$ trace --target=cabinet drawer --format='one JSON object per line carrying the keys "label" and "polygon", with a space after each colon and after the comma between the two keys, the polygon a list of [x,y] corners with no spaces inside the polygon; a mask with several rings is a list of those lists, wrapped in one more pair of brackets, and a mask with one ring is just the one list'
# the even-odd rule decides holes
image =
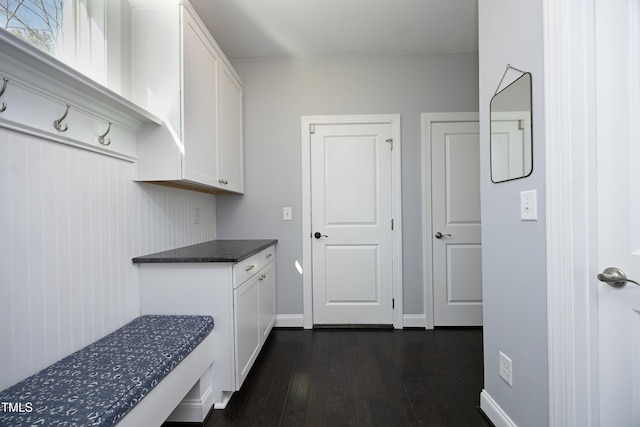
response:
{"label": "cabinet drawer", "polygon": [[234,281],[233,288],[235,289],[258,272],[265,266],[274,260],[275,256],[275,246],[271,246],[252,256],[238,263],[233,266],[233,275]]}

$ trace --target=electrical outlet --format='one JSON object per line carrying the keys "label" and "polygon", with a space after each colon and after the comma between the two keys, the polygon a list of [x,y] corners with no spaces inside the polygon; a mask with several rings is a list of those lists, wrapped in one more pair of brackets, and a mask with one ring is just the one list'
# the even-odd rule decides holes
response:
{"label": "electrical outlet", "polygon": [[200,224],[201,220],[200,208],[196,207],[194,207],[194,224]]}
{"label": "electrical outlet", "polygon": [[283,207],[283,220],[287,221],[291,221],[292,219],[292,208],[290,207]]}
{"label": "electrical outlet", "polygon": [[510,386],[512,386],[512,361],[510,358],[500,351],[499,352],[499,376]]}

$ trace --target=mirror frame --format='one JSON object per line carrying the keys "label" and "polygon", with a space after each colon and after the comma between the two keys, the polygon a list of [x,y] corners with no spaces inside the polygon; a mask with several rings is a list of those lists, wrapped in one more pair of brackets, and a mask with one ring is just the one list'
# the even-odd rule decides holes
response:
{"label": "mirror frame", "polygon": [[[499,91],[497,91],[491,99],[489,111],[490,125],[489,129],[490,143],[490,178],[493,183],[498,183],[507,182],[528,177],[532,174],[534,167],[533,144],[533,114],[532,91],[532,76],[530,72],[523,72],[518,70],[523,74]],[[519,81],[528,76],[529,80],[529,86],[528,91],[529,101],[528,99],[530,120],[529,126],[530,138],[530,149],[531,153],[530,170],[525,174],[515,177],[496,181],[494,178],[493,168],[494,164],[493,147],[494,143],[492,130],[494,126],[492,118],[493,111],[492,110],[492,106],[497,96],[504,93],[508,89],[513,87]]]}

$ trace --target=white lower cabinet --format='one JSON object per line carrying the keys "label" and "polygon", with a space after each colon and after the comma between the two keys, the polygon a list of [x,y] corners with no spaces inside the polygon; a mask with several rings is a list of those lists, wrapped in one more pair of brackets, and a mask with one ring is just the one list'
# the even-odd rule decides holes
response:
{"label": "white lower cabinet", "polygon": [[[206,406],[210,401],[219,409],[223,409],[234,392],[239,390],[275,323],[275,246],[271,246],[239,263],[198,262],[190,263],[139,263],[141,290],[141,314],[182,314],[211,315],[214,319],[214,357],[213,368],[206,381],[212,386],[200,393],[200,402],[192,402],[188,404]],[[190,421],[182,419],[172,419],[176,421]]]}
{"label": "white lower cabinet", "polygon": [[276,319],[275,304],[275,276],[274,263],[270,263],[257,274],[234,289],[234,317],[236,328],[235,350],[236,360],[236,382],[238,390],[243,383],[273,327]]}
{"label": "white lower cabinet", "polygon": [[259,353],[262,344],[262,340],[260,324],[260,284],[259,277],[255,275],[234,290],[234,317],[236,328],[235,350],[236,360],[236,380],[237,388],[240,388]]}
{"label": "white lower cabinet", "polygon": [[[266,252],[263,257],[267,264],[263,267],[259,259],[250,258],[243,264],[237,264],[234,277],[234,317],[236,333],[235,346],[236,368],[236,383],[238,390],[243,383],[275,323],[276,316],[275,307],[275,263],[270,262],[271,252]],[[248,279],[246,279],[247,275],[256,269],[260,269]]]}
{"label": "white lower cabinet", "polygon": [[271,263],[263,269],[263,271],[260,277],[260,323],[261,343],[264,344],[276,322],[275,277],[275,264]]}

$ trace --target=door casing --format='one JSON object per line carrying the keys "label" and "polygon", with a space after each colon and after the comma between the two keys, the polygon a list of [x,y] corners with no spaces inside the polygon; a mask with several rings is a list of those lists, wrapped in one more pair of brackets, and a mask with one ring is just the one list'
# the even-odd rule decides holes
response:
{"label": "door casing", "polygon": [[595,202],[597,195],[594,177],[596,149],[595,108],[595,50],[593,41],[595,36],[595,0],[543,0],[545,70],[544,82],[545,160],[547,239],[547,295],[549,394],[549,426],[564,427],[595,426],[599,424],[599,387],[597,381],[591,380],[598,377],[598,336],[596,258],[597,231]]}
{"label": "door casing", "polygon": [[394,300],[393,325],[395,329],[403,329],[402,233],[401,178],[401,149],[400,114],[385,114],[383,115],[335,115],[301,116],[301,158],[302,180],[302,240],[303,258],[302,262],[303,280],[303,328],[308,329],[313,329],[313,283],[312,279],[311,202],[311,146],[311,124],[360,124],[381,123],[390,124],[393,142],[392,161],[392,216],[394,220],[392,275],[392,290]]}

